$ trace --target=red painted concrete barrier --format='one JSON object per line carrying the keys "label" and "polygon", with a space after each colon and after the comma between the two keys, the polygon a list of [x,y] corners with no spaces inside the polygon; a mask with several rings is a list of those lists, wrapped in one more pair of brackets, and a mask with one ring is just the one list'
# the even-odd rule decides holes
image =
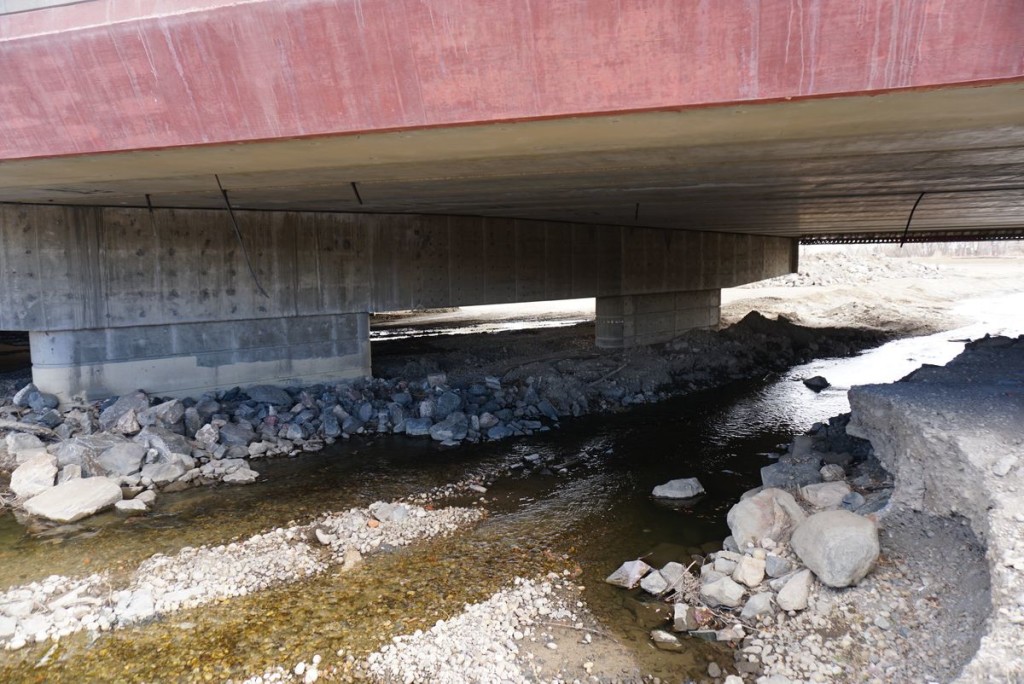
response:
{"label": "red painted concrete barrier", "polygon": [[213,0],[98,0],[0,18],[0,160],[582,115],[838,95],[1024,78],[1024,3],[1017,0],[653,0]]}

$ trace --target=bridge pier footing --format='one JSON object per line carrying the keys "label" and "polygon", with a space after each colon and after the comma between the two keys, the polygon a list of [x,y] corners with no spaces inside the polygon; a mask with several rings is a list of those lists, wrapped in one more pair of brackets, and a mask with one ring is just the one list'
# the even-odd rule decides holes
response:
{"label": "bridge pier footing", "polygon": [[90,401],[139,389],[155,390],[165,396],[197,396],[209,390],[264,384],[283,386],[313,384],[370,375],[370,349],[367,313],[353,313],[223,321],[180,323],[115,328],[30,332],[34,383],[57,395],[63,401]]}
{"label": "bridge pier footing", "polygon": [[688,330],[696,328],[710,328],[718,324],[720,315],[721,289],[708,289],[653,294],[600,297],[596,298],[596,343],[599,348],[618,349],[666,342]]}

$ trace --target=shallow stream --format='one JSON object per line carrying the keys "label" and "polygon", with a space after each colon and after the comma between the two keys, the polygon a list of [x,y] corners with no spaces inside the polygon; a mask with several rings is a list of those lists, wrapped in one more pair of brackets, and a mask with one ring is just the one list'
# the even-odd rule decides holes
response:
{"label": "shallow stream", "polygon": [[[58,536],[30,534],[10,513],[0,517],[0,586],[7,587],[55,574],[130,570],[152,553],[172,553],[181,547],[221,543],[319,514],[426,491],[478,471],[499,471],[533,453],[558,463],[581,458],[565,475],[513,474],[497,478],[486,495],[487,519],[459,535],[372,557],[361,568],[344,576],[330,572],[315,580],[168,616],[151,624],[106,635],[89,645],[83,636],[62,643],[53,666],[32,668],[46,647],[0,656],[0,681],[221,681],[259,673],[274,664],[292,665],[319,652],[326,666],[343,662],[338,650],[362,656],[397,634],[408,633],[460,612],[465,602],[482,600],[517,577],[577,566],[589,608],[608,631],[630,646],[645,673],[673,680],[703,672],[710,657],[731,662],[729,653],[698,641],[683,655],[654,650],[646,636],[650,628],[635,595],[602,582],[621,562],[643,556],[656,565],[716,549],[727,534],[725,513],[744,491],[759,484],[759,469],[794,435],[847,409],[846,390],[852,384],[893,381],[925,363],[943,364],[963,349],[963,339],[989,333],[1022,334],[1024,321],[1007,319],[1007,312],[1024,312],[1024,295],[970,303],[980,323],[967,329],[893,342],[851,358],[819,360],[774,377],[742,383],[617,414],[568,419],[559,430],[516,441],[443,449],[423,440],[389,436],[341,444],[319,454],[253,464],[264,476],[253,486],[205,488],[161,496],[153,515],[124,521],[111,515],[97,516]],[[678,477],[699,477],[708,493],[687,509],[659,504],[648,496],[653,486]],[[820,373],[834,384],[818,395],[805,388],[799,379]]]}

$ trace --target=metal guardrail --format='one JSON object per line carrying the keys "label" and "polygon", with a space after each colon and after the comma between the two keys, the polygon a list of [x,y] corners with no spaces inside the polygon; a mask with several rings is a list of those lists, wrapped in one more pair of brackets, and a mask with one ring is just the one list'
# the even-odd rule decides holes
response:
{"label": "metal guardrail", "polygon": [[800,245],[822,245],[908,243],[994,241],[1024,240],[1024,226],[1018,228],[977,230],[934,230],[914,231],[906,234],[902,231],[866,233],[850,233],[807,235],[800,237]]}
{"label": "metal guardrail", "polygon": [[69,5],[80,4],[86,2],[91,2],[95,0],[0,0],[0,15],[4,15],[15,14]]}

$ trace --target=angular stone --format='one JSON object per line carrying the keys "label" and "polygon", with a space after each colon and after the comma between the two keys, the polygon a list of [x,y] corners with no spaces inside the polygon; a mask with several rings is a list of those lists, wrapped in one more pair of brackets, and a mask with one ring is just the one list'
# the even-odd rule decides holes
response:
{"label": "angular stone", "polygon": [[163,462],[147,464],[141,468],[141,474],[143,478],[148,478],[155,485],[159,486],[168,484],[178,479],[188,471],[186,467],[180,463],[174,462]]}
{"label": "angular stone", "polygon": [[714,571],[726,575],[732,575],[737,566],[738,561],[723,557],[716,557],[713,566]]}
{"label": "angular stone", "polygon": [[702,584],[700,591],[701,598],[711,607],[722,606],[733,608],[739,606],[744,596],[744,588],[728,577],[723,577],[714,581]]}
{"label": "angular stone", "polygon": [[500,424],[487,429],[487,436],[489,440],[493,440],[495,441],[507,438],[515,434],[512,428],[506,425]]}
{"label": "angular stone", "polygon": [[829,380],[821,376],[815,376],[813,377],[807,378],[802,381],[804,385],[816,393],[818,393],[830,386]]}
{"label": "angular stone", "polygon": [[137,414],[149,408],[149,399],[145,392],[137,391],[120,396],[112,405],[102,411],[99,418],[100,426],[102,430],[111,430],[125,413],[133,409]]}
{"label": "angular stone", "polygon": [[462,400],[460,396],[450,391],[445,391],[436,400],[434,408],[434,413],[433,417],[438,420],[443,420],[462,407]]}
{"label": "angular stone", "polygon": [[785,543],[796,526],[807,516],[789,493],[781,490],[770,488],[735,504],[727,514],[727,523],[737,544],[743,549],[749,544],[757,545],[763,538],[769,538],[778,543]]}
{"label": "angular stone", "polygon": [[429,431],[432,438],[436,441],[460,441],[467,437],[469,426],[469,421],[465,414],[456,410],[450,414],[440,422],[432,426]]}
{"label": "angular stone", "polygon": [[684,478],[669,481],[661,485],[656,486],[652,491],[652,496],[656,498],[681,499],[688,499],[705,493],[705,490],[697,478]]}
{"label": "angular stone", "polygon": [[204,448],[209,451],[213,451],[219,442],[219,431],[217,427],[212,424],[206,424],[199,429],[195,434],[195,440]]}
{"label": "angular stone", "polygon": [[140,471],[147,451],[146,447],[132,442],[119,443],[105,450],[95,458],[95,462],[102,471],[96,474],[110,476],[123,476],[132,475]]}
{"label": "angular stone", "polygon": [[764,488],[794,488],[823,481],[818,462],[804,462],[790,463],[782,461],[763,467],[760,472]]}
{"label": "angular stone", "polygon": [[423,417],[421,418],[411,418],[406,420],[405,425],[405,433],[410,436],[425,436],[431,434],[430,431],[432,424],[430,417]]}
{"label": "angular stone", "polygon": [[774,615],[774,610],[772,603],[772,594],[769,592],[761,592],[750,597],[741,612],[741,618],[749,620],[755,619],[767,615]]}
{"label": "angular stone", "polygon": [[634,588],[646,574],[650,572],[652,568],[647,564],[640,560],[634,560],[623,563],[617,570],[607,577],[605,581],[610,584],[628,589]]}
{"label": "angular stone", "polygon": [[180,400],[170,400],[136,413],[138,424],[144,427],[155,426],[173,430],[182,422],[186,409]]}
{"label": "angular stone", "polygon": [[267,385],[258,385],[246,389],[245,392],[251,400],[260,403],[264,403],[279,406],[290,405],[293,401],[288,392],[281,388]]}
{"label": "angular stone", "polygon": [[139,432],[142,427],[134,410],[129,410],[120,417],[110,431],[126,435],[133,435]]}
{"label": "angular stone", "polygon": [[650,634],[653,641],[656,647],[661,650],[672,651],[683,651],[682,643],[676,636],[663,630],[653,630]]}
{"label": "angular stone", "polygon": [[645,591],[656,596],[661,595],[669,588],[669,584],[659,571],[653,570],[644,577],[640,583],[641,588]]}
{"label": "angular stone", "polygon": [[842,466],[834,463],[826,463],[819,471],[823,481],[826,482],[835,482],[842,481],[845,477],[845,471]]}
{"label": "angular stone", "polygon": [[54,487],[58,469],[56,457],[43,452],[30,458],[16,468],[11,474],[10,489],[20,498],[30,498]]}
{"label": "angular stone", "polygon": [[148,510],[146,503],[142,501],[135,499],[117,501],[114,506],[116,512],[128,516],[145,514]]}
{"label": "angular stone", "polygon": [[165,428],[150,426],[145,428],[133,439],[137,443],[156,450],[160,457],[166,461],[172,460],[172,454],[191,455],[191,446],[186,438]]}
{"label": "angular stone", "polygon": [[774,578],[782,577],[793,570],[793,564],[786,558],[773,554],[769,554],[766,559],[766,573],[769,577]]}
{"label": "angular stone", "polygon": [[46,451],[44,443],[37,436],[25,433],[15,432],[11,432],[5,438],[5,443],[8,454],[14,457],[17,463],[24,463],[27,459],[40,453]]}
{"label": "angular stone", "polygon": [[71,480],[51,488],[25,502],[25,510],[31,514],[59,522],[68,523],[79,520],[111,506],[122,499],[121,487],[112,480],[102,477],[91,477]]}
{"label": "angular stone", "polygon": [[702,625],[698,617],[697,608],[683,603],[674,604],[673,622],[672,629],[677,632],[686,632],[699,629]]}
{"label": "angular stone", "polygon": [[[247,447],[249,443],[256,440],[256,433],[247,425],[236,423],[227,423],[219,428],[219,439],[222,444],[229,446],[238,446]],[[303,437],[300,428],[299,440]]]}
{"label": "angular stone", "polygon": [[80,478],[82,477],[82,471],[81,466],[74,464],[70,464],[61,468],[61,469],[57,479],[57,485],[67,481]]}
{"label": "angular stone", "polygon": [[804,486],[800,488],[800,494],[804,501],[819,509],[832,509],[841,507],[845,497],[852,491],[846,482],[834,481]]}
{"label": "angular stone", "polygon": [[15,393],[12,399],[14,405],[23,408],[28,408],[31,395],[38,393],[38,389],[33,383],[29,383]]}
{"label": "angular stone", "polygon": [[849,586],[857,583],[870,572],[878,558],[880,550],[876,526],[870,520],[845,510],[835,510],[812,515],[800,524],[793,533],[791,544],[793,550],[804,564],[826,585],[837,588]]}
{"label": "angular stone", "polygon": [[766,561],[750,556],[744,556],[739,562],[731,577],[738,582],[752,588],[757,586],[764,580]]}
{"label": "angular stone", "polygon": [[813,579],[811,572],[805,569],[794,574],[780,589],[776,598],[776,602],[781,609],[787,611],[798,611],[806,609]]}
{"label": "angular stone", "polygon": [[666,581],[670,589],[677,588],[680,586],[685,576],[688,574],[686,568],[682,564],[675,562],[668,562],[659,572]]}
{"label": "angular stone", "polygon": [[56,409],[59,405],[59,400],[56,395],[42,392],[37,392],[30,395],[29,400],[29,405],[32,410],[38,412],[44,412],[50,409]]}
{"label": "angular stone", "polygon": [[240,468],[227,474],[223,477],[222,481],[228,484],[252,484],[260,477],[258,472],[248,468]]}

